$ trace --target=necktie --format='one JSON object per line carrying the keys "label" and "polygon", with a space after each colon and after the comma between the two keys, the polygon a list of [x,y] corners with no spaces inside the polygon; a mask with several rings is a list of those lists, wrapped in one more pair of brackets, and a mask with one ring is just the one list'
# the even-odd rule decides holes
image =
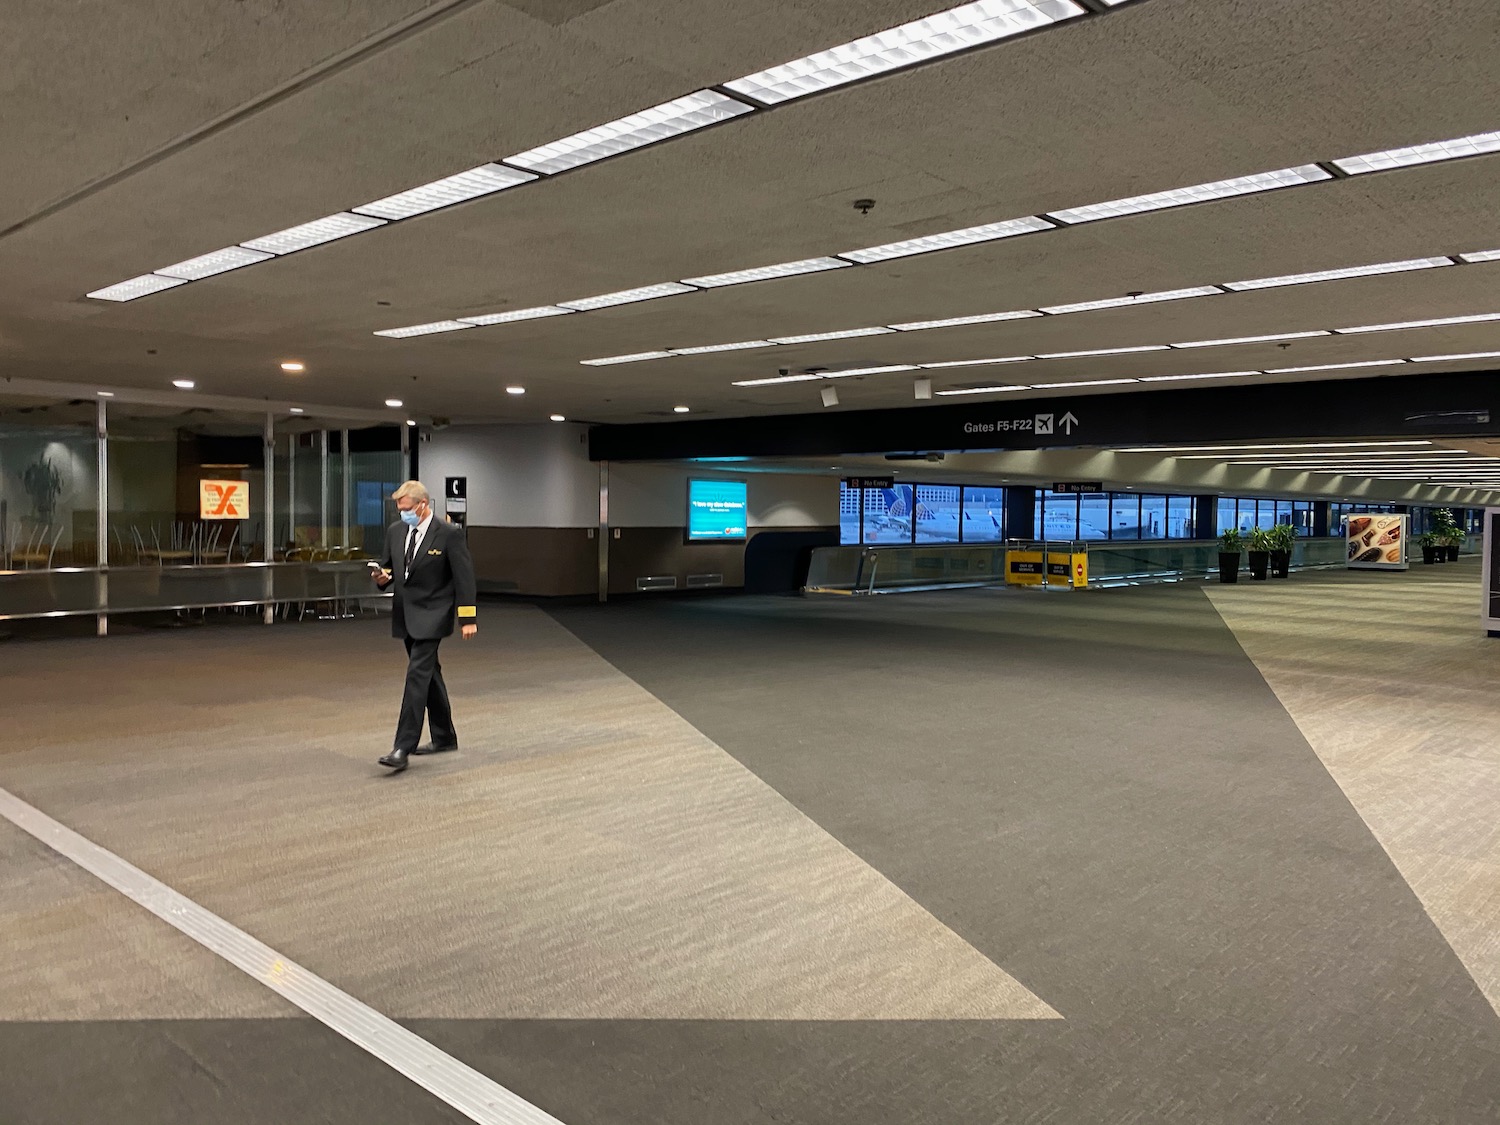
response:
{"label": "necktie", "polygon": [[404,576],[408,578],[412,566],[420,532],[418,527],[413,527],[410,531],[405,553]]}

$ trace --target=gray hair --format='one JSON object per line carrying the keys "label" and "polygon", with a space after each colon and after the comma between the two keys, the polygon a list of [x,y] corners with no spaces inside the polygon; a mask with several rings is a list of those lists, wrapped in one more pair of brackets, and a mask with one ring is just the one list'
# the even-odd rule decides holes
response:
{"label": "gray hair", "polygon": [[398,500],[404,497],[417,502],[430,502],[430,495],[427,489],[419,480],[408,480],[399,486],[392,495],[392,500]]}

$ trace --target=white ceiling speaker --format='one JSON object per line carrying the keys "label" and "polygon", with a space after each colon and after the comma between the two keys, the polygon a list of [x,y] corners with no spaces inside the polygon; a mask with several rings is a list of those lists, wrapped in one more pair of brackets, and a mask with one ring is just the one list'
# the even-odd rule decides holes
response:
{"label": "white ceiling speaker", "polygon": [[837,406],[839,402],[837,391],[835,387],[825,387],[820,390],[822,403],[825,408]]}
{"label": "white ceiling speaker", "polygon": [[933,391],[931,377],[919,377],[914,380],[914,396],[916,400],[929,400],[933,398]]}

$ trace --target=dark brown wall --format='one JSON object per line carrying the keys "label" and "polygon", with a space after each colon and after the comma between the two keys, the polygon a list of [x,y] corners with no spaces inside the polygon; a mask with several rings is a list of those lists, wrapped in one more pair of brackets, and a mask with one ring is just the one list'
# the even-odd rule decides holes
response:
{"label": "dark brown wall", "polygon": [[469,526],[467,536],[481,592],[523,594],[541,596],[568,596],[598,593],[597,540],[590,536],[590,528],[524,528]]}
{"label": "dark brown wall", "polygon": [[637,578],[675,575],[678,589],[686,589],[689,574],[722,574],[724,587],[742,587],[744,583],[744,542],[686,544],[682,526],[668,527],[630,527],[617,529],[620,538],[612,538],[609,545],[610,593],[635,593]]}

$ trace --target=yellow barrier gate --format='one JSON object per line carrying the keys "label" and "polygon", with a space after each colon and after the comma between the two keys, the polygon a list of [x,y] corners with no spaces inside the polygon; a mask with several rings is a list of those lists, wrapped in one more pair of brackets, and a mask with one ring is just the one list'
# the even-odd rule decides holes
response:
{"label": "yellow barrier gate", "polygon": [[1039,546],[1006,550],[1005,580],[1008,585],[1034,586],[1060,586],[1077,589],[1086,587],[1088,580],[1087,550],[1075,550],[1071,544],[1064,551]]}

